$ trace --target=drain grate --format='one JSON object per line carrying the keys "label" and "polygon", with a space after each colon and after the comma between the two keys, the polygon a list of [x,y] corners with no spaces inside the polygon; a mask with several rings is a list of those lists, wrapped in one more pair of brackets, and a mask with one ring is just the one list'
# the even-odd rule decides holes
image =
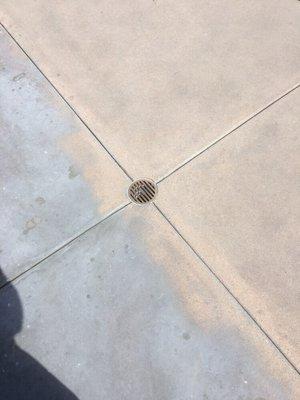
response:
{"label": "drain grate", "polygon": [[150,202],[153,201],[157,193],[157,186],[154,181],[153,181],[149,179],[140,179],[135,181],[129,186],[128,193],[129,197],[134,203],[142,205]]}

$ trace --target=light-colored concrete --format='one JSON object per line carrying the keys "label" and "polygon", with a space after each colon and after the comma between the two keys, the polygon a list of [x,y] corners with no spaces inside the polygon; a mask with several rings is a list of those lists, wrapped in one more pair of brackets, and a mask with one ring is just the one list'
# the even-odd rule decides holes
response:
{"label": "light-colored concrete", "polygon": [[120,162],[134,177],[145,176],[158,178],[221,136],[226,132],[298,83],[300,79],[300,11],[299,2],[292,0],[268,0],[262,1],[230,0],[163,0],[116,0],[110,1],[38,0],[1,0],[0,19],[95,132]]}
{"label": "light-colored concrete", "polygon": [[50,85],[4,31],[0,29],[0,185],[0,263],[6,275],[11,279],[42,258],[55,248],[81,231],[99,220],[121,204],[126,201],[126,189],[129,181],[124,174],[107,154],[99,143],[83,125]]}
{"label": "light-colored concrete", "polygon": [[[34,399],[28,394],[35,390],[37,400],[44,397],[45,390],[40,384],[39,362],[81,400],[101,399],[118,400],[225,400],[242,399],[289,400],[299,398],[299,383],[297,374],[220,284],[215,281],[200,261],[153,206],[141,208],[131,205],[102,223],[16,281],[14,288],[7,286],[0,291],[0,333],[9,332],[16,334],[14,351],[3,349],[1,365],[5,372],[0,377],[4,384],[4,400],[12,400],[12,391],[24,389],[22,398]],[[46,388],[55,379],[42,369],[42,381]],[[33,374],[28,374],[22,361],[29,358]],[[10,315],[19,308],[18,315]],[[71,399],[69,391],[65,398]]]}
{"label": "light-colored concrete", "polygon": [[300,124],[300,89],[297,89],[251,121],[165,180],[159,186],[159,195],[157,203],[184,236],[245,306],[266,331],[294,363],[300,367],[300,335],[299,310],[300,306],[299,285],[299,220],[299,176],[300,166],[299,162],[300,146],[299,136]]}
{"label": "light-colored concrete", "polygon": [[[126,202],[126,191],[129,181],[118,165],[124,167],[131,176],[159,179],[288,91],[300,81],[300,7],[297,1],[189,0],[89,0],[0,0],[0,20],[48,78],[115,157],[114,161],[66,103],[1,27],[0,36],[0,400],[7,400],[260,400],[295,400],[300,398],[300,381],[295,369],[154,206],[140,207],[129,205],[44,260],[46,256]],[[299,91],[291,93],[159,184],[157,204],[294,365],[300,368],[299,281],[299,258],[297,230],[299,225],[299,183],[295,174],[299,171],[299,120],[300,96]],[[2,285],[22,273],[11,285]],[[25,270],[42,260],[30,272]]]}

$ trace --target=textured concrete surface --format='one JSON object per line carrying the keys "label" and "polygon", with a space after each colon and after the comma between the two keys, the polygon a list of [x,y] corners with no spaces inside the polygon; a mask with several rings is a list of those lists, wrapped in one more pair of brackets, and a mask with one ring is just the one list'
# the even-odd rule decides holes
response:
{"label": "textured concrete surface", "polygon": [[218,0],[210,1],[188,0],[184,1],[138,0],[88,1],[58,0],[50,2],[46,0],[1,0],[0,19],[120,162],[134,177],[145,176],[159,178],[195,153],[202,149],[298,83],[300,76],[300,38],[299,27],[300,11],[299,2],[292,0],[238,1]]}
{"label": "textured concrete surface", "polygon": [[[241,1],[179,1],[143,0],[139,1],[1,0],[0,6],[0,68],[0,400],[192,400],[296,400],[300,399],[299,240],[299,205],[300,7],[299,2],[291,0]],[[157,204],[141,207],[127,203],[126,189],[131,181],[129,177],[144,177],[159,181]]]}
{"label": "textured concrete surface", "polygon": [[100,145],[23,53],[4,31],[0,28],[0,140],[0,264],[7,277],[13,278],[82,230],[95,223],[123,202],[127,202],[126,189],[129,181],[110,157],[102,149]]}
{"label": "textured concrete surface", "polygon": [[[42,263],[34,270],[16,281],[14,287],[6,286],[1,293],[0,302],[1,315],[7,320],[5,326],[0,325],[0,338],[5,330],[15,333],[16,352],[1,360],[4,371],[1,375],[5,400],[21,385],[15,383],[24,375],[24,360],[31,356],[31,365],[39,363],[46,367],[49,375],[43,370],[42,375],[45,386],[56,376],[66,388],[80,399],[168,400],[199,399],[204,400],[261,399],[288,400],[298,398],[297,375],[238,305],[218,283],[153,206],[142,208],[131,205],[79,238],[66,248]],[[40,377],[37,365],[32,375],[22,380],[23,399],[32,399],[29,394],[36,389],[33,382]],[[18,320],[11,318],[10,312],[17,299],[22,305]],[[36,398],[46,398],[43,389]]]}
{"label": "textured concrete surface", "polygon": [[300,366],[300,331],[299,310],[300,298],[299,283],[300,279],[299,270],[299,198],[300,144],[298,139],[300,127],[299,111],[300,107],[300,88],[264,112],[219,143],[163,182],[159,187],[160,194],[157,203],[184,236],[253,315],[296,365]]}

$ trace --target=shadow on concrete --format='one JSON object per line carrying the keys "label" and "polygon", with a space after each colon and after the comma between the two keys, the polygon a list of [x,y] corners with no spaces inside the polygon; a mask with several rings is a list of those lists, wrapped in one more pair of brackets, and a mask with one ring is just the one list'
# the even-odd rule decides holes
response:
{"label": "shadow on concrete", "polygon": [[[0,400],[78,400],[78,398],[36,360],[24,351],[15,343],[14,336],[21,331],[22,327],[23,314],[22,307],[17,291],[13,285],[9,285],[0,290]],[[5,277],[0,268],[0,281],[5,281]]]}

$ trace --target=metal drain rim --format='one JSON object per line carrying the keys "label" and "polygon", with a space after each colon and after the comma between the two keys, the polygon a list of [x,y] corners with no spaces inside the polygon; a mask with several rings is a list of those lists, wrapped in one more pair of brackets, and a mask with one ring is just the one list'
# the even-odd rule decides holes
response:
{"label": "metal drain rim", "polygon": [[[158,190],[157,185],[152,179],[148,178],[140,178],[135,180],[130,184],[130,185],[128,189],[127,194],[129,198],[133,203],[138,205],[141,206],[146,205],[152,202],[153,202],[157,195]],[[138,191],[142,191],[143,192],[138,194],[135,192],[140,192]]]}

